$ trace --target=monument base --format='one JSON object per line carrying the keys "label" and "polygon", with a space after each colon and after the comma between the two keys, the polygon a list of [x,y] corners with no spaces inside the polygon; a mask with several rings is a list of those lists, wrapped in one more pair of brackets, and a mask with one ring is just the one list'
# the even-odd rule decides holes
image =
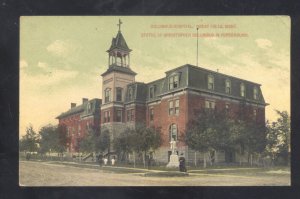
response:
{"label": "monument base", "polygon": [[178,168],[179,166],[179,159],[178,155],[174,154],[173,153],[170,157],[170,161],[167,165],[168,168]]}

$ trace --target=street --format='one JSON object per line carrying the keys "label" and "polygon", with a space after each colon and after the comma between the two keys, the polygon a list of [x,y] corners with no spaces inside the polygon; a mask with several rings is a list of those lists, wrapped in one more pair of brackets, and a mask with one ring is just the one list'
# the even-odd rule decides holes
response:
{"label": "street", "polygon": [[49,162],[19,161],[19,177],[20,186],[290,186],[290,175],[260,176],[261,175],[253,176],[241,176],[225,174],[220,175],[216,174],[189,173],[190,175],[186,177],[146,177],[142,175],[146,171],[122,173],[116,173],[100,169],[98,167],[92,168],[84,168],[71,166],[67,165],[55,164]]}

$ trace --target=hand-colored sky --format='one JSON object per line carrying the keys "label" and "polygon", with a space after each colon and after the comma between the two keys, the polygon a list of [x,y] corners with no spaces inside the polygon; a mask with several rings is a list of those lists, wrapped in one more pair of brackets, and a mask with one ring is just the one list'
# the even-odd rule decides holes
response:
{"label": "hand-colored sky", "polygon": [[[163,77],[165,71],[188,63],[196,65],[196,37],[164,37],[164,33],[196,33],[196,25],[209,24],[209,28],[199,28],[199,33],[246,33],[248,37],[199,37],[199,66],[241,78],[262,84],[261,88],[266,102],[271,104],[266,108],[266,118],[272,121],[276,119],[275,109],[290,111],[290,18],[285,16],[202,17],[195,16],[185,17],[180,16],[172,17],[156,17],[134,16],[65,17],[61,16],[46,17],[40,16],[38,17],[21,17],[20,38],[20,135],[24,135],[26,127],[30,122],[37,131],[44,125],[49,123],[57,124],[56,116],[70,108],[70,102],[80,104],[83,97],[92,98],[102,98],[102,82],[100,74],[107,69],[108,57],[106,52],[118,30],[117,24],[120,17],[123,23],[121,29],[129,47],[133,50],[131,54],[131,69],[138,73],[135,81],[148,82]],[[233,24],[235,28],[212,28],[211,24]],[[162,33],[162,37],[142,37],[142,33]],[[158,25],[188,25],[188,27],[157,28]]]}

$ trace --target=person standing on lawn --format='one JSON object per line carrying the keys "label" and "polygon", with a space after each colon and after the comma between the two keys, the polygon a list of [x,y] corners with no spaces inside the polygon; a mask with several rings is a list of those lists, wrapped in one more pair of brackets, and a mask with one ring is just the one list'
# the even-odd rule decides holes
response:
{"label": "person standing on lawn", "polygon": [[115,162],[116,161],[114,155],[113,158],[111,160],[111,165],[114,166]]}
{"label": "person standing on lawn", "polygon": [[104,160],[104,165],[106,166],[108,161],[107,157],[105,157]]}

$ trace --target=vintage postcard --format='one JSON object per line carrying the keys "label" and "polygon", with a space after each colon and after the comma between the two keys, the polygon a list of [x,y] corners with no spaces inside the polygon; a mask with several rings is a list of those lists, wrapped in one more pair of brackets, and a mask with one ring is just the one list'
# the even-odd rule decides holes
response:
{"label": "vintage postcard", "polygon": [[19,180],[20,186],[290,186],[290,40],[291,22],[289,16],[85,16],[25,16],[20,18],[20,99]]}

